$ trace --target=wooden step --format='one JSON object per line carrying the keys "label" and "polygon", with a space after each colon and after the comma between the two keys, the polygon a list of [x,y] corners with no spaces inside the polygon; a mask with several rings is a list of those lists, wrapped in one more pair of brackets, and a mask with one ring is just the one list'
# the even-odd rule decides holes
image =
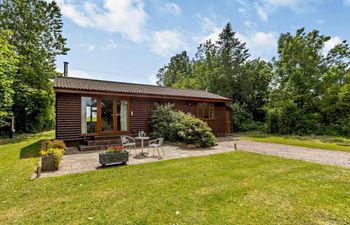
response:
{"label": "wooden step", "polygon": [[112,139],[96,140],[88,140],[87,143],[88,146],[92,146],[105,145],[120,145],[121,143],[120,137],[119,139]]}
{"label": "wooden step", "polygon": [[104,150],[109,146],[107,145],[101,145],[91,146],[83,145],[79,145],[78,147],[80,151],[91,151]]}

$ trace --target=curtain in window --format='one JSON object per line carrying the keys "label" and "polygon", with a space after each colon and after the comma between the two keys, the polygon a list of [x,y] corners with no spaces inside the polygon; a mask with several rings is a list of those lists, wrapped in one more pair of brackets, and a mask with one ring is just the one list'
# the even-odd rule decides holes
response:
{"label": "curtain in window", "polygon": [[121,130],[123,131],[127,131],[128,129],[128,101],[126,100],[121,100],[121,115],[120,119],[121,125]]}
{"label": "curtain in window", "polygon": [[86,119],[88,118],[86,118],[87,112],[86,110],[87,106],[86,108],[87,104],[87,101],[89,101],[86,97],[82,97],[81,112],[82,110],[81,117],[81,130],[82,128],[81,132],[82,134],[86,134],[87,132],[87,123]]}

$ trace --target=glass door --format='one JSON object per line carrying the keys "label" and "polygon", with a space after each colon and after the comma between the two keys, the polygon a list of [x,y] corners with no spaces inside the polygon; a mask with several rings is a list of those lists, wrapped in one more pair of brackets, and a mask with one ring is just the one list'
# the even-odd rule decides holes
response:
{"label": "glass door", "polygon": [[114,119],[113,112],[113,98],[102,97],[101,100],[101,132],[112,132],[113,130],[113,123]]}

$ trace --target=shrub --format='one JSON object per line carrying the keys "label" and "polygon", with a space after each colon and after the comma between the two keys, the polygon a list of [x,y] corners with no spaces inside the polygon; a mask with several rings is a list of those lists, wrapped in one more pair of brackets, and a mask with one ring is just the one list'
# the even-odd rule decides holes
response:
{"label": "shrub", "polygon": [[52,143],[52,148],[56,148],[65,149],[66,147],[66,146],[63,140],[53,140]]}
{"label": "shrub", "polygon": [[54,148],[65,149],[66,147],[66,146],[63,140],[45,140],[43,141],[42,141],[41,145],[40,150],[48,150],[50,148]]}
{"label": "shrub", "polygon": [[64,149],[56,148],[50,148],[46,150],[41,150],[40,152],[41,156],[48,156],[53,155],[55,164],[58,168],[58,166],[62,158],[64,153]]}
{"label": "shrub", "polygon": [[177,118],[177,122],[175,124],[175,129],[177,133],[179,140],[187,144],[195,144],[195,145],[203,148],[206,147],[211,147],[215,145],[216,139],[211,129],[207,124],[207,123],[195,117],[189,113],[184,113],[179,110],[176,114]]}
{"label": "shrub", "polygon": [[156,108],[152,111],[151,118],[151,122],[152,132],[150,133],[151,137],[156,138],[164,137],[166,139],[171,141],[175,141],[177,136],[173,125],[175,124],[176,120],[176,112],[174,108],[174,104],[173,104],[168,103],[163,105],[155,104]]}
{"label": "shrub", "polygon": [[163,137],[168,140],[173,141],[179,141],[185,143],[189,145],[195,145],[198,147],[211,147],[215,145],[216,139],[207,123],[193,116],[192,114],[174,110],[174,105],[170,104],[163,105],[157,105],[156,109],[152,111],[151,119],[151,123],[152,129],[151,136],[156,138]]}

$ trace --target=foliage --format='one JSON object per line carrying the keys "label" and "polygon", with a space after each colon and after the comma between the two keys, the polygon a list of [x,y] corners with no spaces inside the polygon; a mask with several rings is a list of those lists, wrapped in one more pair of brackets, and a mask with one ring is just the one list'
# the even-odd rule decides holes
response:
{"label": "foliage", "polygon": [[152,129],[151,136],[156,138],[163,137],[168,140],[173,141],[178,141],[183,142],[187,144],[193,144],[199,147],[211,147],[215,145],[216,139],[207,123],[193,116],[192,114],[188,113],[187,114],[180,111],[174,111],[174,105],[169,103],[162,105],[157,105],[155,109],[152,111],[151,118],[151,125]]}
{"label": "foliage", "polygon": [[109,146],[106,150],[105,153],[121,153],[125,151],[124,149],[126,148],[124,146],[112,145],[113,146]]}
{"label": "foliage", "polygon": [[263,124],[262,122],[256,121],[253,119],[252,113],[249,112],[240,105],[237,103],[235,103],[231,105],[233,117],[232,118],[233,126],[233,130],[236,131],[246,131],[259,130],[263,130]]}
{"label": "foliage", "polygon": [[348,92],[349,81],[347,77],[349,73],[350,65],[350,50],[348,45],[345,41],[337,45],[327,53],[323,51],[325,43],[330,40],[330,37],[319,34],[317,30],[307,33],[303,29],[299,29],[294,36],[289,33],[281,34],[278,43],[278,51],[279,57],[273,60],[274,66],[274,82],[272,83],[271,100],[267,107],[268,112],[266,117],[267,131],[272,133],[287,134],[347,134],[348,126],[347,119],[350,112],[350,107],[348,102],[343,101],[344,98],[349,100],[350,92]]}
{"label": "foliage", "polygon": [[65,149],[66,147],[66,146],[63,140],[45,140],[41,142],[40,150],[46,151],[46,150],[50,148],[54,148]]}
{"label": "foliage", "polygon": [[[254,122],[246,122],[252,125],[249,129],[259,125],[265,119],[265,112],[262,108],[268,100],[268,88],[271,78],[272,64],[259,59],[255,60],[248,60],[249,54],[246,44],[238,39],[236,34],[233,30],[229,22],[220,34],[218,41],[214,43],[209,40],[199,46],[194,58],[190,60],[185,51],[172,57],[169,63],[159,70],[157,76],[159,85],[207,90],[220,95],[228,97],[241,109],[249,114]],[[235,124],[234,130],[244,130],[248,127]]]}
{"label": "foliage", "polygon": [[155,109],[152,111],[151,116],[151,123],[152,131],[150,134],[152,137],[157,138],[164,137],[166,140],[175,141],[177,137],[176,132],[174,129],[174,125],[177,119],[176,112],[174,108],[174,104],[166,103],[168,104],[159,105],[161,104],[155,104]]}
{"label": "foliage", "polygon": [[9,121],[12,116],[13,96],[13,91],[12,86],[15,73],[17,69],[18,57],[14,50],[14,46],[10,44],[10,36],[14,34],[9,31],[0,30],[0,128],[8,125]]}
{"label": "foliage", "polygon": [[211,131],[211,128],[207,124],[207,123],[189,113],[184,113],[179,110],[176,114],[177,120],[174,125],[174,129],[177,133],[178,140],[187,144],[194,144],[202,148],[215,146],[216,142],[216,139],[214,135]]}
{"label": "foliage", "polygon": [[261,130],[264,126],[267,132],[283,134],[311,134],[350,135],[350,49],[346,41],[339,43],[327,52],[324,45],[330,40],[329,36],[322,35],[316,29],[308,33],[303,28],[296,31],[294,35],[290,33],[282,33],[278,41],[277,57],[270,62],[259,59],[251,59],[244,42],[239,41],[229,22],[220,34],[218,41],[214,43],[209,40],[199,46],[196,55],[191,61],[185,53],[174,56],[167,65],[160,69],[158,76],[158,84],[169,86],[202,89],[230,98],[233,104],[233,131]]}
{"label": "foliage", "polygon": [[69,49],[65,47],[66,40],[62,35],[62,24],[61,13],[56,1],[34,0],[27,1],[25,0],[2,0],[0,7],[0,26],[13,32],[9,43],[14,46],[14,50],[21,58],[18,64],[18,68],[14,74],[12,83],[13,101],[12,111],[15,117],[16,130],[24,132],[35,132],[44,128],[48,128],[54,126],[54,95],[51,80],[56,75],[55,68],[55,57],[66,53]]}

